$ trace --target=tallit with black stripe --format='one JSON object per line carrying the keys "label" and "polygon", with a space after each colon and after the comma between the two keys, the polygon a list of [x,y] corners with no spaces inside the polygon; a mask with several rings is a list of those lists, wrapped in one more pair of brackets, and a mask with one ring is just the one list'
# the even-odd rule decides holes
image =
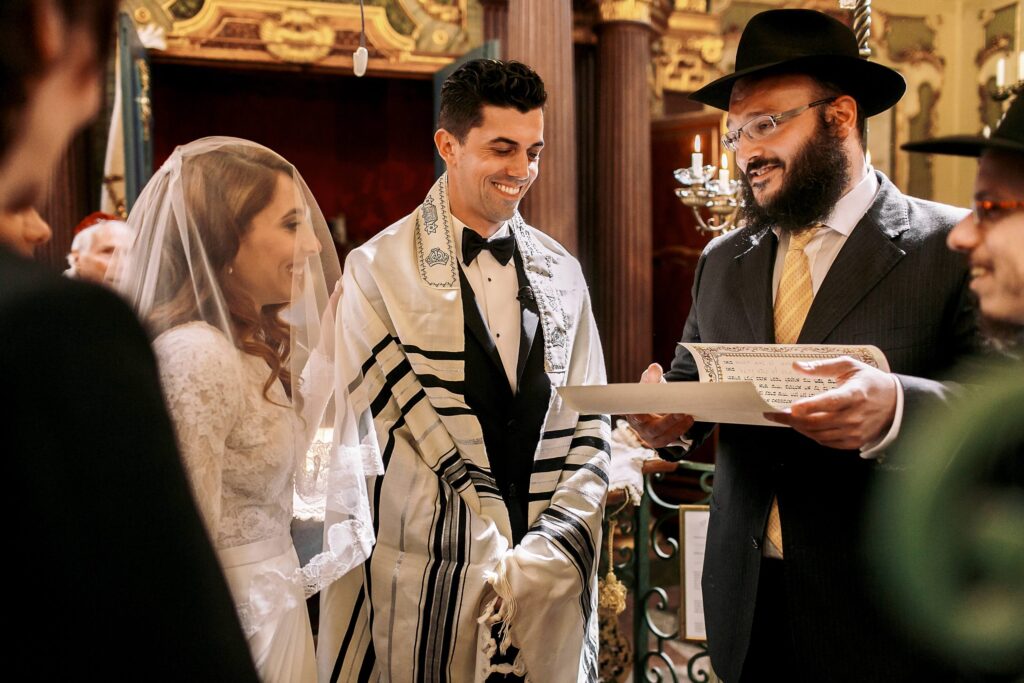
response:
{"label": "tallit with black stripe", "polygon": [[[564,406],[553,390],[531,477],[529,513],[530,533],[513,549],[507,512],[489,468],[481,427],[464,401],[464,321],[446,176],[441,176],[419,209],[352,253],[345,266],[340,348],[362,434],[376,432],[386,473],[370,484],[377,544],[362,573],[352,572],[332,586],[322,598],[318,654],[321,681],[484,681],[494,648],[512,644],[520,649],[515,668],[536,683],[597,681],[596,573],[609,459],[609,421],[605,415],[580,415]],[[516,213],[510,223],[538,304],[543,329],[545,370],[554,386],[605,383],[604,363],[587,290],[578,262],[553,240],[529,226]],[[492,640],[490,623],[501,623],[504,643]]]}

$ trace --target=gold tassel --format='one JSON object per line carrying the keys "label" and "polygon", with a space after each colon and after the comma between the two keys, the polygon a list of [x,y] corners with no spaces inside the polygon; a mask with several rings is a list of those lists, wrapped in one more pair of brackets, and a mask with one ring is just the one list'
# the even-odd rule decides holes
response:
{"label": "gold tassel", "polygon": [[600,677],[602,681],[611,682],[620,680],[627,674],[632,655],[630,644],[619,630],[618,617],[626,608],[627,587],[614,574],[614,545],[616,525],[613,515],[609,522],[609,530],[607,545],[609,554],[608,571],[605,577],[598,582],[598,611],[600,635],[599,664]]}

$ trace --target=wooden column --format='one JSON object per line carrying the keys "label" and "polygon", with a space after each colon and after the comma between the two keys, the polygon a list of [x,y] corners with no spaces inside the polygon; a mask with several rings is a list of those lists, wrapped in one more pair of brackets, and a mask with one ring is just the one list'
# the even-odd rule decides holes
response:
{"label": "wooden column", "polygon": [[575,119],[573,68],[573,17],[571,0],[508,0],[508,42],[503,54],[506,59],[521,61],[535,69],[544,81],[548,97],[545,113],[545,147],[541,157],[539,176],[519,209],[527,222],[550,235],[575,255],[578,242],[576,208],[577,184]]}
{"label": "wooden column", "polygon": [[631,2],[599,2],[597,79],[598,89],[597,214],[592,249],[592,275],[596,317],[604,346],[609,382],[636,382],[652,355],[652,283],[651,126],[648,78],[652,30],[649,1],[635,0]]}
{"label": "wooden column", "polygon": [[483,10],[483,32],[485,41],[497,40],[500,46],[499,55],[503,56],[507,54],[508,28],[508,0],[480,0]]}

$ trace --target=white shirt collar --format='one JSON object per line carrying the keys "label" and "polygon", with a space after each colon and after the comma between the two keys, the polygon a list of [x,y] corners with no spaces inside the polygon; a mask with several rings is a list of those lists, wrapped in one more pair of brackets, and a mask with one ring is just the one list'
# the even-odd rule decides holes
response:
{"label": "white shirt collar", "polygon": [[[468,229],[473,230],[452,214],[452,220],[455,231],[454,240],[456,247],[456,255],[460,263],[464,263],[462,256],[462,237],[463,229]],[[510,233],[509,221],[505,221],[497,231],[492,236],[488,238],[488,241],[508,236]]]}
{"label": "white shirt collar", "polygon": [[[867,165],[864,176],[853,189],[848,192],[837,202],[828,218],[823,222],[828,228],[848,237],[869,209],[879,189],[879,183],[872,167]],[[773,230],[776,236],[780,235],[780,229],[776,226]]]}

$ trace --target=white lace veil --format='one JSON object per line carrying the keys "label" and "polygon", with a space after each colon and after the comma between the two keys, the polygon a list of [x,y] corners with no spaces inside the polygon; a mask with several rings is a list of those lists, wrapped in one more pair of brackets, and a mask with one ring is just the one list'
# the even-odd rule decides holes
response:
{"label": "white lace veil", "polygon": [[331,519],[339,519],[324,533],[326,547],[293,576],[268,576],[254,583],[253,594],[242,618],[250,631],[284,607],[281,596],[294,594],[298,583],[307,598],[368,558],[374,541],[365,477],[380,472],[376,443],[360,443],[344,385],[335,386],[335,333],[340,265],[327,225],[317,204],[296,168],[271,150],[246,140],[212,136],[178,147],[143,190],[128,219],[135,241],[125,252],[116,254],[108,277],[130,301],[154,338],[177,325],[202,322],[214,327],[243,352],[267,360],[266,401],[273,382],[281,381],[294,413],[296,489],[306,504],[332,511]]}

